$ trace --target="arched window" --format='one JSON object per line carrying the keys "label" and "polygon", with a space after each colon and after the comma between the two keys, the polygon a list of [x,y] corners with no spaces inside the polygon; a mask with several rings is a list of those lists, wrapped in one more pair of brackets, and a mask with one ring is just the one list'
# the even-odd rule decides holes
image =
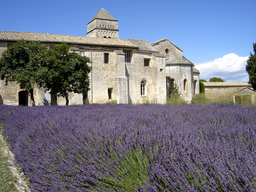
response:
{"label": "arched window", "polygon": [[194,83],[194,91],[196,94],[197,86],[197,80],[195,80]]}
{"label": "arched window", "polygon": [[187,79],[184,79],[184,91],[187,91]]}
{"label": "arched window", "polygon": [[141,81],[140,86],[141,92],[141,96],[146,96],[146,83],[143,79],[143,81]]}

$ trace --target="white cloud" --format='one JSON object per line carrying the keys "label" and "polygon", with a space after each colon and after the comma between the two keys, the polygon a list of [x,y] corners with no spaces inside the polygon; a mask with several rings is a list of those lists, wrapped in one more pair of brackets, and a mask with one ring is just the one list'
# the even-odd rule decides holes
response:
{"label": "white cloud", "polygon": [[240,57],[234,53],[230,53],[222,57],[209,62],[198,64],[197,63],[195,67],[200,70],[200,78],[208,81],[210,78],[215,77],[219,77],[229,82],[236,82],[240,81],[241,82],[245,82],[249,81],[248,75],[245,69],[246,64],[249,57]]}

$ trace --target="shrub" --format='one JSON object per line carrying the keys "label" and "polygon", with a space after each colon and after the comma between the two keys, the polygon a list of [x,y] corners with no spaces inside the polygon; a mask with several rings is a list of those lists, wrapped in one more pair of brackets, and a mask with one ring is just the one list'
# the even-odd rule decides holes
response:
{"label": "shrub", "polygon": [[201,81],[200,83],[200,93],[205,93],[205,87],[203,83]]}
{"label": "shrub", "polygon": [[194,104],[200,104],[207,105],[213,102],[211,100],[206,98],[205,95],[205,93],[201,93],[196,95],[195,95],[192,100],[191,103]]}

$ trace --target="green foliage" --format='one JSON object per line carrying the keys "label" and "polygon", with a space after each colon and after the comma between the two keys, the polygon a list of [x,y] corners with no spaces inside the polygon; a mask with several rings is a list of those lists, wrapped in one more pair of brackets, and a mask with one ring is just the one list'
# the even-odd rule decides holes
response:
{"label": "green foliage", "polygon": [[207,105],[212,102],[211,100],[206,98],[204,93],[200,93],[200,94],[195,95],[192,100],[191,103],[194,104],[198,104]]}
{"label": "green foliage", "polygon": [[210,79],[209,82],[225,82],[223,79],[215,77],[214,77]]}
{"label": "green foliage", "polygon": [[62,44],[56,45],[48,50],[48,54],[47,61],[39,68],[37,76],[39,77],[37,82],[40,87],[43,87],[52,92],[52,94],[56,94],[65,98],[66,98],[66,104],[67,106],[69,101],[68,98],[68,92],[81,93],[85,93],[89,88],[89,77],[88,75],[92,68],[86,64],[90,61],[88,57],[84,57],[74,52],[69,52],[69,47],[67,44],[63,43]]}
{"label": "green foliage", "polygon": [[205,93],[205,87],[203,83],[201,81],[200,83],[200,93]]}
{"label": "green foliage", "polygon": [[[101,181],[103,186],[107,188],[109,190],[114,190],[118,189],[119,192],[119,190],[132,191],[140,186],[143,188],[145,188],[144,182],[148,179],[147,170],[149,163],[148,157],[146,155],[139,145],[136,145],[136,149],[135,150],[131,150],[129,154],[125,156],[127,157],[121,161],[119,161],[119,167],[117,168],[109,167],[107,168],[112,169],[113,173],[113,175],[109,175]],[[110,154],[112,158],[113,162],[118,161],[118,155],[114,150],[110,150]],[[105,173],[103,173],[102,178],[104,174]]]}
{"label": "green foliage", "polygon": [[199,82],[208,82],[206,80],[202,79],[200,79]]}
{"label": "green foliage", "polygon": [[23,40],[17,42],[17,44],[10,46],[10,48],[3,52],[2,56],[0,59],[0,76],[5,78],[5,82],[7,86],[9,81],[15,81],[19,84],[21,88],[25,89],[30,95],[33,105],[34,105],[33,89],[36,84],[36,75],[37,71],[42,63],[45,62],[45,56],[47,53],[47,47],[42,45],[38,42],[32,42],[28,43]]}
{"label": "green foliage", "polygon": [[55,45],[53,49],[47,49],[47,47],[37,42],[31,42],[27,43],[26,41],[22,40],[13,45],[3,53],[0,59],[0,76],[5,78],[6,85],[10,81],[15,81],[23,88],[29,92],[33,104],[34,106],[33,88],[36,86],[43,87],[55,94],[57,94],[66,98],[66,104],[68,104],[68,92],[81,93],[87,92],[89,85],[89,79],[88,74],[92,68],[88,66],[89,58],[80,56],[80,55],[74,52],[69,52],[69,47],[67,44],[63,43],[59,45]]}
{"label": "green foliage", "polygon": [[2,192],[17,191],[15,185],[16,179],[13,175],[9,168],[9,164],[7,160],[8,160],[4,153],[5,152],[4,143],[5,142],[2,136],[2,134],[3,124],[0,124],[0,176],[0,191]]}
{"label": "green foliage", "polygon": [[182,105],[187,103],[180,97],[179,89],[177,85],[176,84],[172,84],[169,88],[169,91],[167,100],[167,104],[176,105]]}
{"label": "green foliage", "polygon": [[111,104],[117,104],[117,100],[110,100],[106,103]]}
{"label": "green foliage", "polygon": [[246,69],[247,72],[249,76],[249,83],[252,84],[253,89],[256,90],[256,43],[253,44],[254,54],[250,53],[250,56],[247,62]]}
{"label": "green foliage", "polygon": [[169,88],[169,94],[168,92],[169,97],[171,95],[177,94],[175,95],[180,95],[178,86],[175,84],[171,84],[171,86]]}

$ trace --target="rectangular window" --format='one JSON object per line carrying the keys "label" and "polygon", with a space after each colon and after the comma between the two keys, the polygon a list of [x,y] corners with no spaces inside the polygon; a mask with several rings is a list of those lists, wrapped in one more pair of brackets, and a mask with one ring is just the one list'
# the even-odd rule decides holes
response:
{"label": "rectangular window", "polygon": [[127,63],[131,63],[131,51],[124,51],[125,55],[125,62]]}
{"label": "rectangular window", "polygon": [[109,63],[109,53],[104,53],[104,63]]}
{"label": "rectangular window", "polygon": [[82,51],[80,51],[80,56],[84,56],[84,52]]}
{"label": "rectangular window", "polygon": [[144,66],[149,66],[150,60],[151,59],[144,59]]}
{"label": "rectangular window", "polygon": [[113,88],[108,88],[108,100],[112,100],[112,96]]}

